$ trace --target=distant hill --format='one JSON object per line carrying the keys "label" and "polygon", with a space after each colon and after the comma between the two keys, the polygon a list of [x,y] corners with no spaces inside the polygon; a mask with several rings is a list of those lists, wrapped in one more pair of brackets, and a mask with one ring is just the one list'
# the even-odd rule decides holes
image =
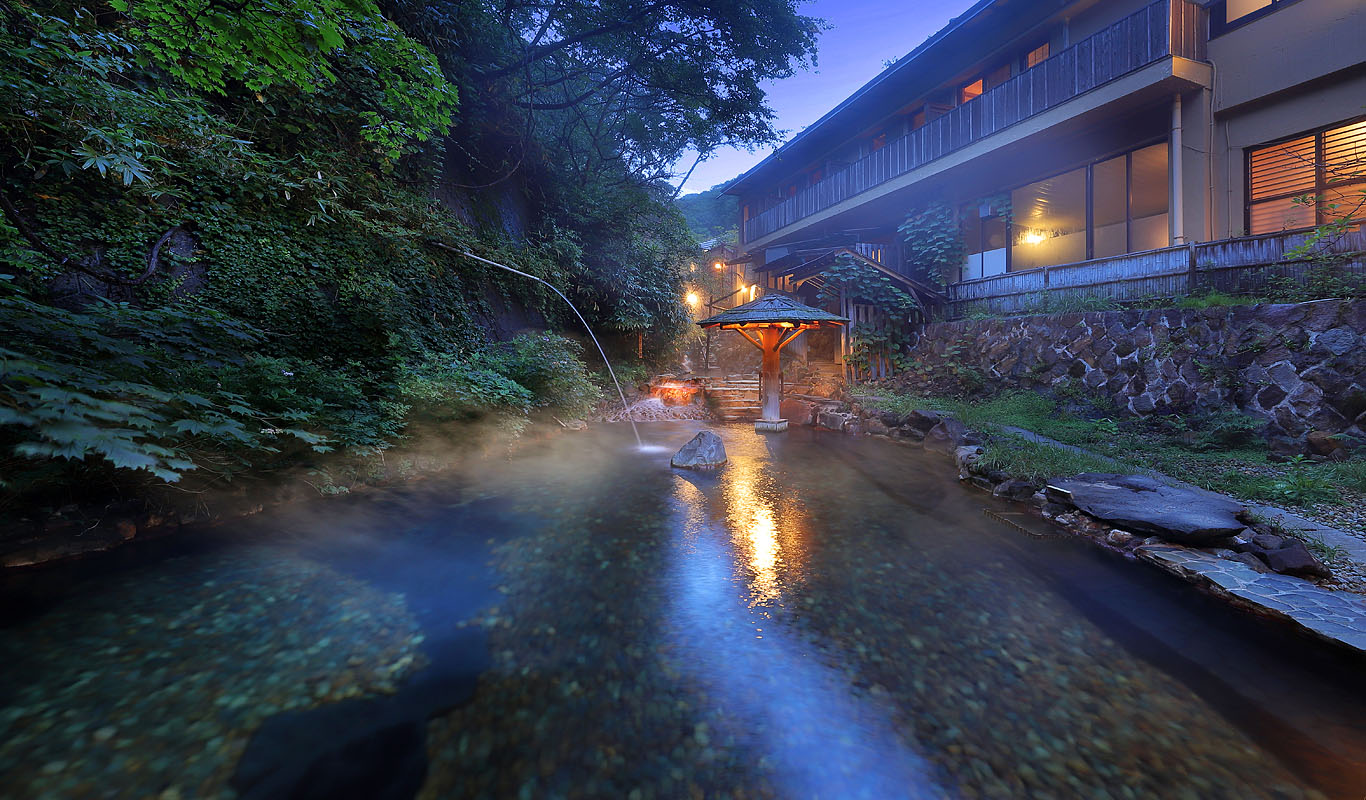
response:
{"label": "distant hill", "polygon": [[736,241],[738,209],[738,198],[721,194],[724,182],[702,192],[683,196],[676,199],[674,203],[684,216],[689,228],[699,241],[715,238],[723,238],[732,241]]}

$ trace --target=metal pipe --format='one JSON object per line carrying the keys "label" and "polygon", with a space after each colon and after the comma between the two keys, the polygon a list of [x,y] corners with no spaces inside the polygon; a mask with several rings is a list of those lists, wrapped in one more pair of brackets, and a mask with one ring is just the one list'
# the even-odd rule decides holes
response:
{"label": "metal pipe", "polygon": [[629,408],[618,380],[604,350],[586,321],[575,306],[564,293],[552,284],[538,277],[505,265],[476,255],[466,250],[457,249],[439,242],[431,242],[437,247],[463,255],[479,262],[505,270],[540,283],[548,287],[564,300],[582,324],[597,348],[612,379],[623,405],[624,416],[631,425],[638,446],[643,446],[634,420],[630,415]]}

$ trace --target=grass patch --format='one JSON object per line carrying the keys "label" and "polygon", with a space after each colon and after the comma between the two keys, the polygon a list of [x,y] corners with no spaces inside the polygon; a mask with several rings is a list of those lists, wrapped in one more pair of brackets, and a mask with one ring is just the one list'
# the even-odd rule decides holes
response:
{"label": "grass patch", "polygon": [[[1036,480],[1087,471],[1154,470],[1177,479],[1247,500],[1299,507],[1350,502],[1354,493],[1366,493],[1366,458],[1337,464],[1308,462],[1272,463],[1259,433],[1263,422],[1234,410],[1199,415],[1134,418],[1087,417],[1069,412],[1050,396],[1030,391],[1010,391],[977,401],[884,393],[859,398],[866,407],[905,413],[920,408],[950,413],[967,425],[989,435],[989,467]],[[998,431],[1001,426],[1015,426],[1115,460],[1117,464],[1033,442]]]}
{"label": "grass patch", "polygon": [[998,434],[990,437],[984,447],[984,454],[978,462],[988,470],[1001,470],[1013,476],[1039,482],[1053,478],[1064,477],[1086,472],[1111,472],[1128,469],[1131,465],[1114,463],[1102,458],[1028,440],[1014,434]]}

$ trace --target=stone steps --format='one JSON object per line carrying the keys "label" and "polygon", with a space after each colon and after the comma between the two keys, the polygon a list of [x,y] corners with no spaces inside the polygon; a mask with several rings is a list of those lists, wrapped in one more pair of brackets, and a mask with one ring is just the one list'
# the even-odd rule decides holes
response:
{"label": "stone steps", "polygon": [[714,381],[705,389],[705,393],[716,417],[722,421],[752,421],[760,417],[759,390],[759,383],[757,379],[747,376],[732,376]]}

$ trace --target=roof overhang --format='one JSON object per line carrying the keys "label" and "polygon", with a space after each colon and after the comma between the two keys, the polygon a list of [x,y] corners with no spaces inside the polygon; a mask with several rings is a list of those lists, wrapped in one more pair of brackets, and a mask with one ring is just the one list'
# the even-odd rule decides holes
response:
{"label": "roof overhang", "polygon": [[810,125],[799,132],[756,165],[724,186],[722,194],[739,194],[752,183],[765,179],[775,179],[804,168],[811,162],[903,107],[910,101],[933,91],[1000,45],[1048,21],[1059,8],[1050,3],[1044,8],[1037,0],[980,0],[971,7]]}
{"label": "roof overhang", "polygon": [[845,245],[810,251],[799,251],[755,268],[755,272],[769,272],[775,277],[790,277],[795,284],[814,278],[819,275],[839,257],[846,256],[867,267],[876,270],[911,293],[923,305],[939,305],[947,302],[947,298],[943,293],[928,285],[890,269],[878,262]]}

